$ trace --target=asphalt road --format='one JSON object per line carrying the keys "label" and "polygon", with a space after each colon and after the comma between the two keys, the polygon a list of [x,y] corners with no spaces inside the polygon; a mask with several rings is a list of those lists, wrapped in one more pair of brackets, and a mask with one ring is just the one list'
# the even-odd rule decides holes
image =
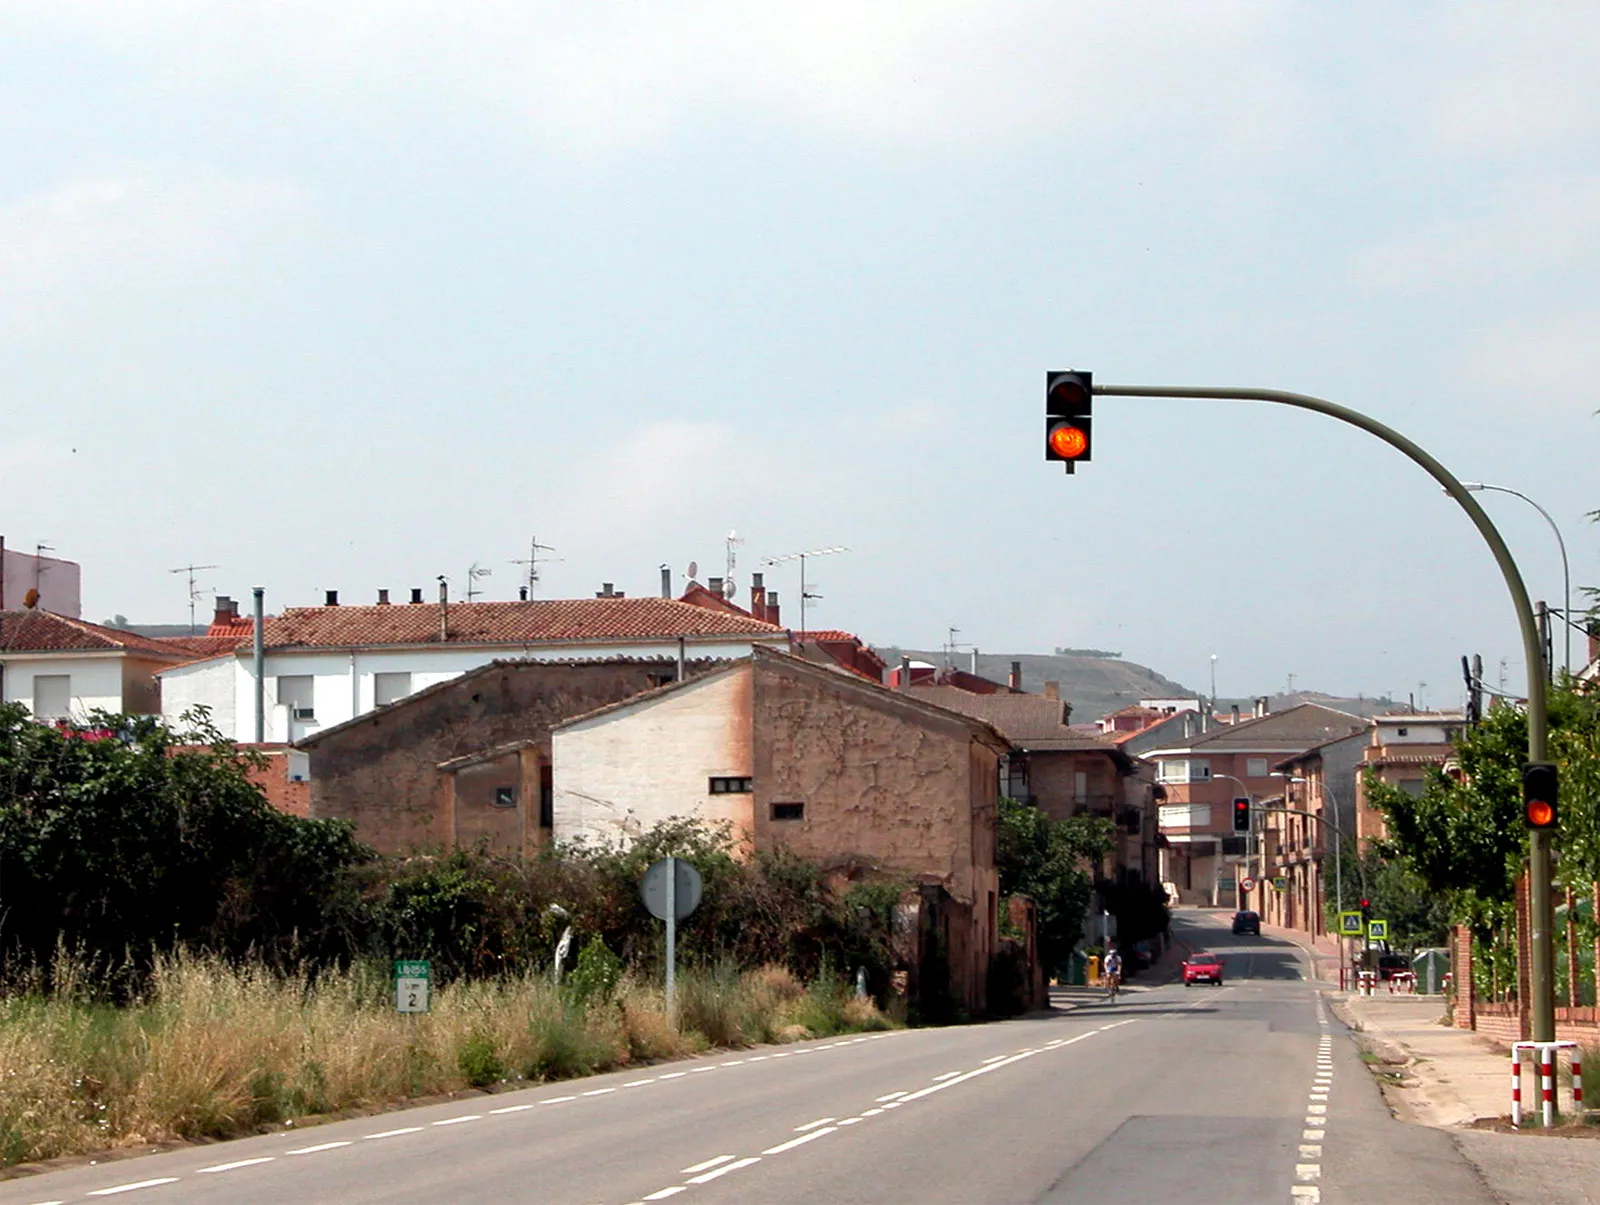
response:
{"label": "asphalt road", "polygon": [[907,1031],[725,1054],[571,1082],[0,1182],[0,1205],[103,1200],[151,1203],[524,1202],[614,1205],[682,1198],[682,1205],[752,1202],[923,1203],[1214,1202],[1388,1202],[1422,1195],[1468,1205],[1495,1201],[1442,1132],[1392,1121],[1347,1034],[1306,981],[1298,948],[1272,939],[1229,936],[1225,914],[1188,913],[1174,920],[1179,936],[1226,956],[1224,987],[1155,986],[1054,1016],[948,1029]]}

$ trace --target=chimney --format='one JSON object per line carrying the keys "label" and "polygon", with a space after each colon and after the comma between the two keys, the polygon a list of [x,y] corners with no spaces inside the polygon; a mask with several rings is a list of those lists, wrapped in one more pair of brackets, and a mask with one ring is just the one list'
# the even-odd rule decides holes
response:
{"label": "chimney", "polygon": [[753,617],[759,620],[766,620],[766,593],[763,573],[753,573],[751,577],[750,600],[750,612]]}
{"label": "chimney", "polygon": [[1060,684],[1058,680],[1048,680],[1044,682],[1044,697],[1051,700],[1059,701],[1060,697]]}
{"label": "chimney", "polygon": [[236,601],[228,596],[218,594],[215,598],[213,624],[226,625],[238,620],[238,606]]}
{"label": "chimney", "polygon": [[973,647],[970,653],[970,672],[974,677],[978,676],[979,672],[978,666],[979,662],[979,652],[977,648]]}
{"label": "chimney", "polygon": [[710,577],[708,580],[708,588],[710,592],[720,598],[723,597],[724,579],[721,577]]}
{"label": "chimney", "polygon": [[1010,673],[1008,679],[1008,687],[1014,692],[1021,692],[1022,667],[1021,662],[1013,659],[1010,666]]}
{"label": "chimney", "polygon": [[765,621],[776,626],[781,626],[780,615],[779,596],[775,591],[766,595],[767,604],[766,608]]}
{"label": "chimney", "polygon": [[1269,715],[1270,703],[1270,697],[1260,697],[1255,700],[1255,709],[1254,713],[1256,718],[1261,718]]}
{"label": "chimney", "polygon": [[664,563],[660,566],[661,580],[661,598],[666,599],[672,599],[672,572],[670,566]]}
{"label": "chimney", "polygon": [[325,605],[329,607],[339,606],[337,590],[327,590],[325,593]]}
{"label": "chimney", "polygon": [[1237,704],[1233,704],[1231,710],[1231,720],[1232,724],[1237,725],[1240,721],[1241,717],[1240,712],[1240,708]]}
{"label": "chimney", "polygon": [[423,603],[423,592],[422,588],[412,588],[411,591],[410,603],[415,605]]}
{"label": "chimney", "polygon": [[380,588],[378,591],[377,605],[386,606],[390,605],[389,590],[386,588]]}
{"label": "chimney", "polygon": [[440,575],[438,579],[439,591],[439,638],[442,643],[448,639],[448,582],[444,576]]}
{"label": "chimney", "polygon": [[899,672],[899,689],[909,691],[911,683],[911,668],[909,656],[902,655],[900,663]]}
{"label": "chimney", "polygon": [[603,582],[601,591],[596,593],[595,598],[617,599],[624,598],[626,594],[615,591],[613,582]]}
{"label": "chimney", "polygon": [[525,585],[519,587],[519,601],[526,602],[529,600],[529,588]]}

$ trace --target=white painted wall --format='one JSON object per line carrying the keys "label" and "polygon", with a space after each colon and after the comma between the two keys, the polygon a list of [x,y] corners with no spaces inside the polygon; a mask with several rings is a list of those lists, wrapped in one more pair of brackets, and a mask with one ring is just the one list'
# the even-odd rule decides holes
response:
{"label": "white painted wall", "polygon": [[6,702],[20,702],[32,709],[35,675],[70,675],[71,718],[82,720],[92,710],[123,711],[123,657],[119,654],[101,654],[32,656],[13,652],[4,658],[4,693]]}
{"label": "white painted wall", "polygon": [[552,732],[553,836],[560,841],[579,839],[612,845],[636,837],[659,822],[675,816],[731,821],[737,832],[749,833],[753,820],[751,794],[709,794],[710,776],[749,776],[753,754],[750,730],[751,669],[747,664],[585,720],[571,721]]}
{"label": "white painted wall", "polygon": [[40,593],[37,608],[73,618],[81,618],[81,568],[77,563],[47,556],[42,557],[8,546],[0,554],[0,578],[3,578],[4,607],[15,610],[22,608],[27,590],[37,587]]}
{"label": "white painted wall", "polygon": [[[374,675],[381,672],[410,672],[412,693],[498,660],[533,660],[555,662],[621,657],[674,659],[678,652],[676,639],[650,643],[447,648],[424,646],[365,650],[316,650],[269,652],[265,659],[266,741],[291,742],[347,721],[375,708]],[[255,741],[252,655],[247,645],[242,655],[227,656],[172,669],[162,673],[162,712],[170,724],[194,701],[212,706],[214,721],[227,737],[243,742]],[[277,698],[277,677],[306,674],[314,676],[314,720],[295,722]],[[689,643],[687,653],[690,658],[738,659],[749,656],[753,642],[733,640],[723,643]],[[760,643],[786,648],[786,637]],[[222,701],[232,682],[232,708]]]}

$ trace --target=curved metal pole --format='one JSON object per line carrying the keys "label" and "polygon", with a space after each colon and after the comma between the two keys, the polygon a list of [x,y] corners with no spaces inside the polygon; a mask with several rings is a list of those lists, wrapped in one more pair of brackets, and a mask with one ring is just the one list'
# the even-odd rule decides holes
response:
{"label": "curved metal pole", "polygon": [[[1408,457],[1432,476],[1467,514],[1492,552],[1511,597],[1524,643],[1527,678],[1528,761],[1534,763],[1548,761],[1546,667],[1537,625],[1523,578],[1505,542],[1481,506],[1461,482],[1428,452],[1390,427],[1348,407],[1306,394],[1270,389],[1225,387],[1095,385],[1092,393],[1105,396],[1259,401],[1285,405],[1330,416],[1372,434]],[[1532,1028],[1534,1041],[1554,1041],[1553,891],[1551,877],[1551,844],[1549,830],[1533,829],[1529,833]]]}
{"label": "curved metal pole", "polygon": [[1572,630],[1571,613],[1570,571],[1567,551],[1562,534],[1554,519],[1544,507],[1527,495],[1515,489],[1486,483],[1463,483],[1469,492],[1488,491],[1505,493],[1519,498],[1535,508],[1546,521],[1556,538],[1560,552],[1563,570],[1563,597],[1564,657],[1566,670],[1570,674],[1572,666],[1571,655],[1571,636]]}

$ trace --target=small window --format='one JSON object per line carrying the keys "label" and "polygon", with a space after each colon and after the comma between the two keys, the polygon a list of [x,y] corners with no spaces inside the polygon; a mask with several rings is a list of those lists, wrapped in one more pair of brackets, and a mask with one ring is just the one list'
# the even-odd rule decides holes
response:
{"label": "small window", "polygon": [[709,794],[748,793],[753,792],[753,779],[748,776],[711,776],[709,780]]}
{"label": "small window", "polygon": [[314,675],[280,675],[277,680],[277,702],[290,708],[293,718],[297,720],[311,720],[315,718],[314,705]]}
{"label": "small window", "polygon": [[1246,777],[1265,777],[1268,772],[1266,758],[1246,758]]}
{"label": "small window", "polygon": [[553,829],[553,769],[551,765],[545,764],[540,767],[540,806],[539,823],[542,828]]}
{"label": "small window", "polygon": [[1189,774],[1192,781],[1208,781],[1211,777],[1211,771],[1208,760],[1190,760],[1189,765]]}
{"label": "small window", "polygon": [[374,674],[374,706],[386,706],[405,698],[412,692],[411,673],[407,671],[401,672],[380,672]]}
{"label": "small window", "polygon": [[71,674],[40,674],[33,677],[33,697],[32,710],[35,717],[42,720],[67,718],[70,714]]}
{"label": "small window", "polygon": [[791,821],[804,819],[804,802],[781,802],[771,804],[771,816],[774,821]]}
{"label": "small window", "polygon": [[513,785],[510,786],[497,786],[494,791],[494,806],[504,808],[515,808],[517,800],[517,788]]}
{"label": "small window", "polygon": [[1397,736],[1401,737],[1405,737],[1409,735],[1409,731],[1408,727],[1401,726],[1396,728]]}

